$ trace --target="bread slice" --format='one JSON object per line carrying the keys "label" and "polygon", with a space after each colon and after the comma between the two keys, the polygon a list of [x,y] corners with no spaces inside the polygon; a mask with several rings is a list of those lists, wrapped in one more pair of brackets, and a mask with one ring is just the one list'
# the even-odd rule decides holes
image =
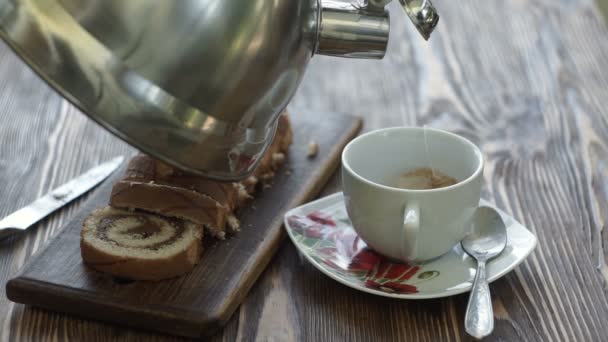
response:
{"label": "bread slice", "polygon": [[205,226],[210,234],[220,239],[224,239],[227,220],[232,213],[230,208],[222,205],[211,197],[188,189],[153,183],[146,183],[130,181],[120,181],[114,185],[110,198],[110,206],[128,209],[139,209],[169,217],[187,220]]}
{"label": "bread slice", "polygon": [[221,205],[233,209],[239,204],[239,191],[240,187],[238,183],[214,181],[206,178],[185,173],[159,160],[153,158],[147,155],[138,155],[131,159],[128,165],[124,176],[123,181],[127,181],[145,183],[152,183],[191,190],[205,195],[215,200]]}
{"label": "bread slice", "polygon": [[199,261],[201,256],[203,231],[202,226],[176,219],[172,219],[138,211],[130,211],[108,207],[96,210],[84,221],[81,233],[81,255],[86,264],[96,270],[124,278],[138,280],[160,280],[178,276],[189,272]]}

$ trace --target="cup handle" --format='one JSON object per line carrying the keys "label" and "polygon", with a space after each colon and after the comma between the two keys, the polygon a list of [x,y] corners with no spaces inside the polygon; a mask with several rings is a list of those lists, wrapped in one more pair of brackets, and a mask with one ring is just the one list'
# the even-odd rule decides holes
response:
{"label": "cup handle", "polygon": [[402,259],[408,260],[410,259],[414,259],[417,254],[417,242],[420,229],[420,224],[419,207],[417,203],[409,203],[405,205],[403,213],[402,247]]}

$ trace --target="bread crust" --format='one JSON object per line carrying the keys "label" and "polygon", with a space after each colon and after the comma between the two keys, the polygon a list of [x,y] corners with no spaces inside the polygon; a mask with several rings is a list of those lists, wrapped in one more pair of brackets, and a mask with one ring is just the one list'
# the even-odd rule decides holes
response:
{"label": "bread crust", "polygon": [[[81,233],[80,245],[81,255],[84,263],[95,270],[110,274],[117,277],[136,280],[151,280],[156,281],[179,276],[191,271],[201,258],[203,248],[202,245],[202,227],[196,230],[195,235],[184,249],[169,256],[160,256],[156,258],[147,258],[132,256],[117,255],[97,248],[93,243],[87,239],[87,234],[95,234],[97,227],[94,222],[96,215],[102,215],[104,211],[117,209],[104,208],[96,210],[84,221]],[[94,226],[93,230],[85,228]]]}
{"label": "bread crust", "polygon": [[96,248],[84,239],[81,239],[80,245],[82,258],[86,264],[95,270],[113,275],[117,277],[136,280],[149,280],[156,281],[176,277],[190,272],[199,261],[202,253],[202,245],[201,240],[193,240],[185,250],[168,258],[148,259],[133,257],[125,257],[109,254]]}
{"label": "bread crust", "polygon": [[238,202],[238,184],[229,182],[221,182],[208,179],[203,177],[187,174],[147,155],[137,155],[129,161],[125,175],[122,180],[143,183],[151,183],[190,190],[207,196],[215,200],[221,205],[233,209],[235,208]]}
{"label": "bread crust", "polygon": [[287,115],[284,114],[279,117],[277,130],[274,139],[259,163],[252,177],[249,178],[241,182],[250,194],[250,195],[256,191],[258,184],[268,184],[274,177],[276,172],[284,162],[289,147],[293,139],[291,124]]}
{"label": "bread crust", "polygon": [[165,216],[183,219],[199,224],[205,225],[213,235],[220,237],[225,230],[226,219],[231,209],[221,205],[213,199],[205,195],[187,189],[152,183],[146,183],[127,181],[120,181],[114,185],[110,198],[110,205],[114,207],[130,209],[139,209],[151,212]]}

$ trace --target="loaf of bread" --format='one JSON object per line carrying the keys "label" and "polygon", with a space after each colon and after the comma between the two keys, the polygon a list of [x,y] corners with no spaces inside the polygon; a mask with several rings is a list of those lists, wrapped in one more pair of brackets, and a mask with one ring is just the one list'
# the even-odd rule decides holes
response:
{"label": "loaf of bread", "polygon": [[123,278],[139,280],[159,280],[178,276],[188,272],[199,262],[202,249],[202,242],[203,231],[202,226],[181,220],[164,217],[139,211],[130,211],[107,207],[102,209],[95,210],[85,221],[81,233],[81,254],[85,263],[94,269]]}
{"label": "loaf of bread", "polygon": [[254,192],[259,179],[267,183],[274,176],[274,172],[284,162],[286,150],[293,139],[289,121],[286,115],[282,115],[279,119],[277,130],[272,143],[263,157],[253,177],[242,183],[219,182],[193,175],[186,174],[162,162],[145,155],[136,156],[129,164],[124,178],[115,185],[110,197],[110,205],[118,208],[139,209],[170,217],[180,218],[199,224],[204,225],[212,236],[223,239],[226,231],[238,231],[239,223],[233,213],[240,203]]}
{"label": "loaf of bread", "polygon": [[211,236],[223,239],[226,231],[238,231],[239,223],[233,212],[247,199],[251,197],[260,183],[267,184],[284,161],[287,150],[292,140],[292,132],[287,115],[282,115],[279,119],[276,135],[252,176],[241,183],[219,182],[187,174],[147,155],[138,155],[130,161],[124,176],[112,189],[109,207],[94,211],[85,221],[81,236],[81,253],[85,263],[97,270],[125,278],[143,280],[160,280],[180,275],[190,271],[199,260],[201,256],[203,229],[207,230]]}

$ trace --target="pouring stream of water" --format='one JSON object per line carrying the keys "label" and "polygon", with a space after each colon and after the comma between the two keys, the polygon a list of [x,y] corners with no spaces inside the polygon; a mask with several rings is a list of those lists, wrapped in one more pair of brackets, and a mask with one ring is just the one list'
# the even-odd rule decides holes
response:
{"label": "pouring stream of water", "polygon": [[427,138],[427,126],[425,125],[424,124],[423,129],[424,141],[426,158],[427,160],[428,166],[431,170],[432,177],[434,178],[435,176],[434,168],[432,163],[430,154],[429,150],[429,146]]}

